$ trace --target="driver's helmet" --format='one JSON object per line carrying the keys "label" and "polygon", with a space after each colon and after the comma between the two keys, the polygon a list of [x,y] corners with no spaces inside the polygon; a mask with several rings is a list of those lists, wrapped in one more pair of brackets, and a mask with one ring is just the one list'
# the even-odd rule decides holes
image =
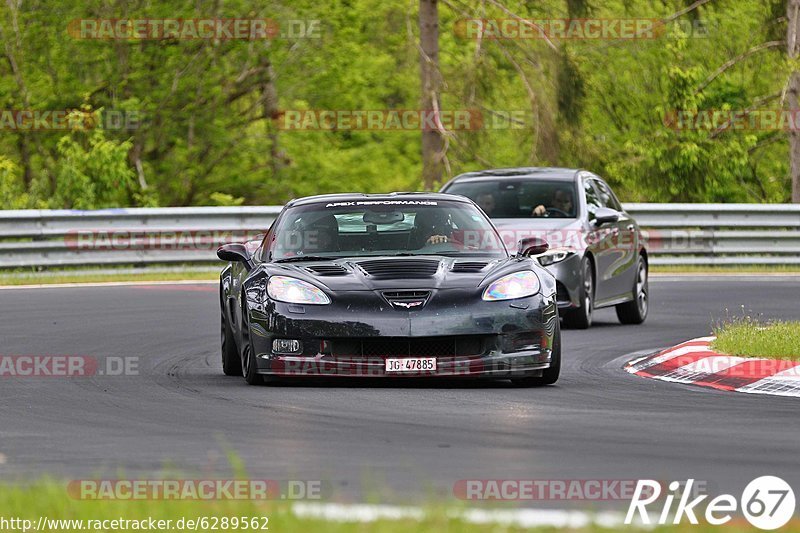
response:
{"label": "driver's helmet", "polygon": [[338,251],[338,243],[339,229],[337,220],[333,214],[328,214],[313,221],[306,227],[307,233],[306,245],[307,253],[325,252]]}
{"label": "driver's helmet", "polygon": [[415,244],[419,247],[423,246],[428,238],[434,235],[442,235],[447,237],[451,237],[453,232],[453,226],[450,214],[444,210],[436,208],[428,208],[426,209],[420,209],[416,214],[414,221]]}

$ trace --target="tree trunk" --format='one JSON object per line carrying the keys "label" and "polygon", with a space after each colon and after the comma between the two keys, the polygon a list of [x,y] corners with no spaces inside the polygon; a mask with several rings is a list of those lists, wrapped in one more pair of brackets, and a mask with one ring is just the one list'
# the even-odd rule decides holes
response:
{"label": "tree trunk", "polygon": [[[800,203],[800,124],[795,123],[789,132],[790,162],[790,171],[793,203]],[[787,18],[788,22],[787,39],[787,54],[790,60],[796,59],[800,50],[800,44],[797,39],[800,34],[800,0],[787,0]],[[800,72],[794,71],[790,74],[787,97],[790,113],[800,113],[800,107],[797,102],[800,94]]]}
{"label": "tree trunk", "polygon": [[[421,109],[427,112],[440,109],[439,100],[440,86],[438,32],[438,0],[419,0],[420,57],[422,102]],[[437,182],[441,181],[443,172],[444,144],[441,132],[436,130],[428,131],[423,129],[421,136],[423,171],[423,182],[425,190],[431,190]]]}
{"label": "tree trunk", "polygon": [[271,61],[266,60],[265,71],[266,76],[261,86],[263,106],[262,112],[266,119],[267,136],[270,142],[270,164],[272,177],[275,182],[280,182],[281,178],[281,171],[285,164],[286,155],[281,150],[279,141],[277,128],[274,127],[273,120],[279,117],[279,104],[276,85],[275,84],[275,74]]}

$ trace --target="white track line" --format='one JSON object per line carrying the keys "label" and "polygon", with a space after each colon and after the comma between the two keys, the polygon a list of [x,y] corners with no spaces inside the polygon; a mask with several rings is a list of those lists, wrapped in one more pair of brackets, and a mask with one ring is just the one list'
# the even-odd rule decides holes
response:
{"label": "white track line", "polygon": [[[524,528],[543,527],[568,528],[576,529],[595,524],[607,528],[620,528],[624,526],[624,513],[614,511],[602,511],[594,513],[575,510],[537,509],[497,509],[493,510],[483,509],[448,510],[447,517],[474,524],[497,524]],[[312,503],[298,502],[291,507],[294,515],[303,518],[313,518],[336,522],[355,522],[366,523],[382,520],[400,520],[407,519],[420,521],[426,518],[426,512],[420,507],[362,504]],[[643,527],[638,521],[634,526]]]}

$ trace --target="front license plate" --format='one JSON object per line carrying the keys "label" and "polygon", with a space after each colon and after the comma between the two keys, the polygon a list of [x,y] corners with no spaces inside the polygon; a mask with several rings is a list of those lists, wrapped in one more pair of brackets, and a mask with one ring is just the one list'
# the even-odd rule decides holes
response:
{"label": "front license plate", "polygon": [[429,372],[436,371],[436,358],[387,358],[385,361],[385,372],[389,373],[418,372]]}

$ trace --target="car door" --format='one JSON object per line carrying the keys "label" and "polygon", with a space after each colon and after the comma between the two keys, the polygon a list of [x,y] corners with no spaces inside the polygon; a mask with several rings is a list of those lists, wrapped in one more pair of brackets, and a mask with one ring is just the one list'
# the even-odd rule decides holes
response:
{"label": "car door", "polygon": [[638,246],[638,231],[634,220],[625,212],[620,203],[607,183],[597,176],[593,176],[592,182],[599,195],[599,199],[602,205],[619,213],[619,218],[614,225],[613,246],[613,260],[609,268],[609,291],[610,297],[625,297],[631,292],[636,274],[636,262]]}
{"label": "car door", "polygon": [[583,173],[581,180],[581,185],[586,204],[588,225],[587,234],[588,251],[592,254],[595,264],[595,300],[596,304],[615,296],[609,279],[615,259],[613,248],[614,233],[617,228],[608,223],[598,227],[596,223],[596,211],[602,207],[604,207],[599,194],[593,183],[593,178],[589,173]]}

